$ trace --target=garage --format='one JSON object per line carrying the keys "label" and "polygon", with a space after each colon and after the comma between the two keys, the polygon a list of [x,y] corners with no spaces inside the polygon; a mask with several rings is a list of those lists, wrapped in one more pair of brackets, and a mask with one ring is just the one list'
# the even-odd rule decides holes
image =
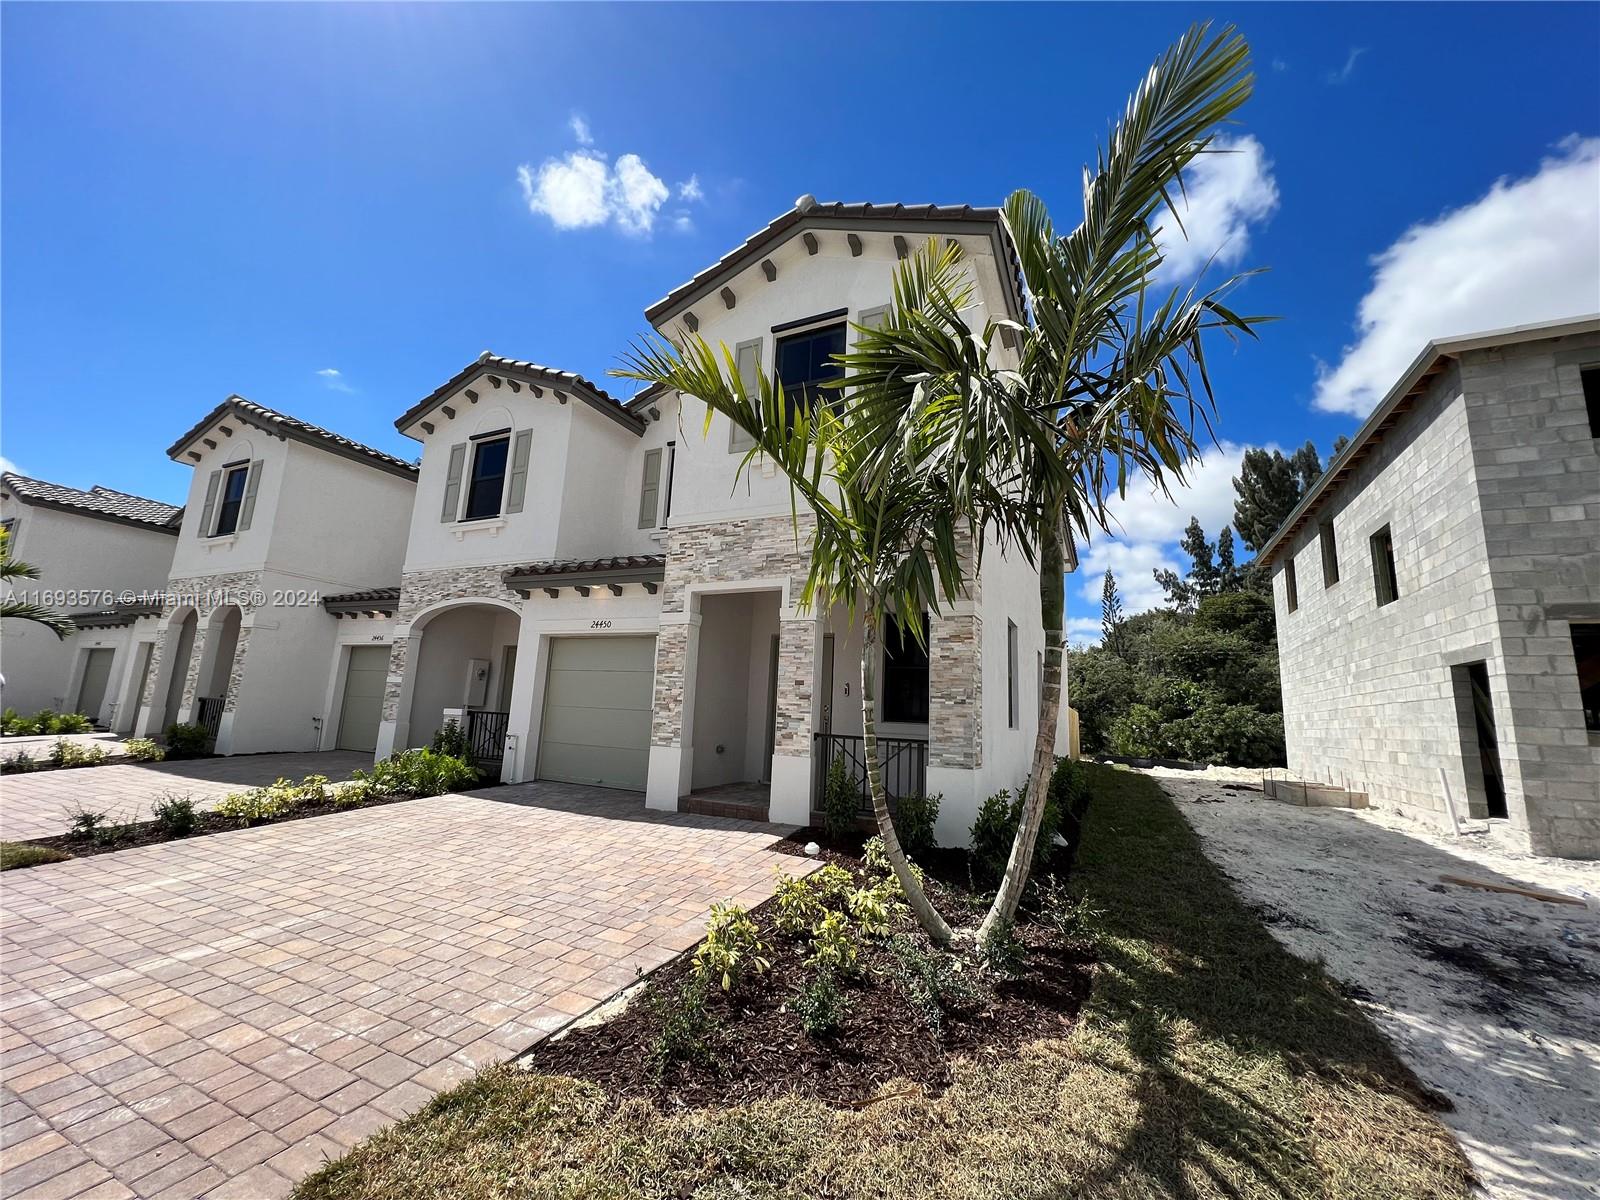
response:
{"label": "garage", "polygon": [[88,652],[76,707],[72,710],[87,716],[92,722],[99,723],[101,709],[104,703],[115,652],[114,648],[95,648]]}
{"label": "garage", "polygon": [[337,749],[375,752],[391,650],[388,645],[351,646],[338,728]]}
{"label": "garage", "polygon": [[552,642],[540,734],[537,774],[541,779],[643,791],[647,778],[655,654],[654,637],[553,638]]}

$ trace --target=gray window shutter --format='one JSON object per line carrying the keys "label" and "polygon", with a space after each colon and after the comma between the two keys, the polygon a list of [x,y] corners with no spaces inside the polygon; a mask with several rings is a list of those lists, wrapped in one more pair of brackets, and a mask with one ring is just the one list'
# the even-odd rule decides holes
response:
{"label": "gray window shutter", "polygon": [[240,514],[236,531],[244,531],[250,528],[263,464],[263,460],[255,460],[249,465],[244,494],[242,498]]}
{"label": "gray window shutter", "polygon": [[[736,351],[736,362],[740,378],[748,395],[755,396],[759,389],[763,340],[759,338],[738,344]],[[729,452],[743,452],[754,446],[754,439],[736,425],[731,430]]]}
{"label": "gray window shutter", "polygon": [[214,469],[209,476],[205,499],[200,522],[197,531],[197,536],[205,537],[209,535],[212,525],[216,499],[219,490],[222,471]]}
{"label": "gray window shutter", "polygon": [[644,529],[656,527],[659,502],[662,450],[658,448],[647,451],[644,457],[642,486],[639,512],[638,527]]}
{"label": "gray window shutter", "polygon": [[528,467],[531,450],[532,430],[523,430],[516,433],[514,440],[507,500],[505,511],[509,513],[522,512],[524,504]]}
{"label": "gray window shutter", "polygon": [[886,306],[882,306],[862,311],[858,315],[855,323],[860,326],[875,330],[883,327],[887,321],[890,309]]}
{"label": "gray window shutter", "polygon": [[447,523],[455,520],[459,509],[459,500],[468,446],[465,442],[451,446],[441,517],[441,521]]}

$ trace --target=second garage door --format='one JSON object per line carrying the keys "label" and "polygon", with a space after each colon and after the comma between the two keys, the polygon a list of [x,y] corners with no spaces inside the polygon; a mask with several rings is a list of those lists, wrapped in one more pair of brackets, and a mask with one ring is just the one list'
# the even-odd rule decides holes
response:
{"label": "second garage door", "polygon": [[654,637],[555,638],[552,642],[540,736],[538,778],[634,790],[644,789],[648,766],[655,649]]}
{"label": "second garage door", "polygon": [[375,750],[390,660],[390,647],[386,645],[351,647],[336,744],[339,749],[370,752]]}

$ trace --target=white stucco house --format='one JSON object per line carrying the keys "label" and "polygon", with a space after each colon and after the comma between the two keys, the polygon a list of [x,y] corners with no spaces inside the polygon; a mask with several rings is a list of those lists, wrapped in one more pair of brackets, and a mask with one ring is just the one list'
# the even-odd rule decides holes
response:
{"label": "white stucco house", "polygon": [[[720,416],[704,435],[705,407],[692,398],[651,390],[622,403],[593,382],[562,370],[485,353],[402,414],[396,427],[423,447],[416,496],[397,593],[375,592],[352,605],[394,605],[378,753],[427,742],[447,719],[461,719],[481,760],[498,761],[505,780],[550,779],[643,790],[650,808],[746,813],[805,824],[829,760],[860,760],[859,633],[842,611],[804,612],[799,603],[809,549],[792,519],[789,483],[769,465],[734,483],[744,444]],[[819,204],[809,197],[646,311],[647,321],[669,339],[692,331],[734,349],[740,363],[775,371],[798,396],[840,370],[828,357],[847,348],[850,323],[872,323],[890,304],[894,266],[929,236],[962,244],[981,312],[1023,320],[1022,282],[998,209]],[[887,631],[878,714],[891,790],[943,794],[940,839],[959,845],[983,796],[1026,779],[1044,654],[1035,570],[994,552],[964,599],[930,618],[925,651]],[[370,644],[351,639],[335,672],[372,671],[381,624]]]}
{"label": "white stucco house", "polygon": [[122,732],[131,729],[138,710],[130,679],[137,654],[135,631],[140,622],[152,623],[158,609],[149,596],[164,588],[175,552],[182,508],[100,486],[85,491],[8,472],[0,476],[0,521],[10,533],[12,555],[39,569],[39,579],[17,581],[10,592],[71,616],[79,629],[64,640],[37,623],[6,621],[0,629],[0,670],[4,671],[3,704],[29,716],[42,708],[80,712],[99,724]]}
{"label": "white stucco house", "polygon": [[169,447],[168,456],[195,470],[158,616],[150,625],[137,732],[154,735],[176,721],[201,724],[213,733],[218,753],[374,747],[381,685],[363,710],[358,697],[343,728],[346,705],[332,666],[349,640],[389,641],[381,618],[345,621],[338,597],[387,583],[399,575],[416,486],[416,466],[313,425],[232,395]]}

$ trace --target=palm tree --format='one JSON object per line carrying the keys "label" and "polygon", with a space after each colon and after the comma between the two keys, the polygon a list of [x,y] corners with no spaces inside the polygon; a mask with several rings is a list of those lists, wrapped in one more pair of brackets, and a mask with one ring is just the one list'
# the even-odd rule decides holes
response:
{"label": "palm tree", "polygon": [[[1173,193],[1182,194],[1182,171],[1210,147],[1216,128],[1240,107],[1252,91],[1248,47],[1230,26],[1211,38],[1208,26],[1194,26],[1156,60],[1084,176],[1084,219],[1071,231],[1058,236],[1043,201],[1029,191],[1015,191],[1003,206],[1029,295],[1032,321],[1026,326],[991,321],[981,333],[968,328],[950,298],[932,292],[917,312],[898,311],[889,326],[865,334],[844,361],[861,398],[854,418],[857,439],[871,443],[862,469],[885,478],[899,469],[908,445],[935,475],[941,503],[983,525],[1017,531],[1023,550],[1036,550],[1046,654],[1035,749],[1021,819],[1001,887],[979,931],[980,938],[1014,915],[1026,884],[1052,774],[1062,681],[1065,567],[1075,564],[1076,537],[1106,527],[1108,500],[1139,476],[1166,490],[1197,455],[1196,432],[1216,409],[1202,341],[1209,331],[1251,336],[1260,318],[1238,316],[1221,302],[1240,275],[1204,293],[1195,285],[1156,296],[1154,281],[1164,261],[1156,224],[1165,212],[1182,229]],[[998,325],[1010,325],[1020,345],[1013,367],[989,353]],[[995,458],[1020,451],[1002,471]],[[976,341],[978,353],[958,352]]]}
{"label": "palm tree", "polygon": [[[962,595],[970,556],[963,546],[974,534],[981,543],[982,528],[972,522],[964,539],[955,513],[944,501],[939,477],[914,452],[889,457],[861,434],[852,416],[860,407],[852,395],[813,398],[812,405],[790,405],[779,381],[760,372],[751,380],[742,379],[734,356],[724,344],[714,348],[696,333],[676,345],[654,335],[635,346],[615,374],[659,385],[705,402],[707,427],[714,412],[727,416],[753,443],[738,465],[740,475],[761,455],[771,460],[790,480],[792,498],[805,504],[816,522],[801,607],[840,603],[862,629],[860,680],[866,772],[875,821],[893,871],[918,921],[936,942],[947,945],[954,935],[929,900],[901,850],[891,817],[878,754],[876,715],[878,641],[887,619],[919,639],[923,636],[921,616]],[[964,307],[970,298],[959,268],[959,250],[928,247],[896,275],[894,312],[915,319],[934,305]],[[1015,520],[1013,509],[997,510],[997,519]],[[796,504],[797,537],[803,520]]]}
{"label": "palm tree", "polygon": [[[0,618],[26,620],[45,626],[63,640],[76,629],[70,618],[39,604],[17,600],[9,596],[0,601]],[[10,551],[10,530],[0,530],[0,584],[8,584],[17,579],[38,579],[39,570],[27,563],[12,558]]]}

